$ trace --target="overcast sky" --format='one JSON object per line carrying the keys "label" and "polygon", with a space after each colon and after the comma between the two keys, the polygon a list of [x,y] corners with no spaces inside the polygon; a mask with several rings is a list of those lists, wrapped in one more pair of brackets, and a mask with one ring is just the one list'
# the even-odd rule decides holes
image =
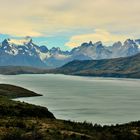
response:
{"label": "overcast sky", "polygon": [[12,36],[13,37],[18,37],[31,36],[37,43],[46,45],[50,47],[61,47],[64,49],[73,48],[71,47],[77,46],[86,41],[91,41],[95,42],[101,40],[105,44],[110,44],[118,40],[123,41],[127,38],[140,38],[140,0],[0,0],[0,40],[6,37]]}

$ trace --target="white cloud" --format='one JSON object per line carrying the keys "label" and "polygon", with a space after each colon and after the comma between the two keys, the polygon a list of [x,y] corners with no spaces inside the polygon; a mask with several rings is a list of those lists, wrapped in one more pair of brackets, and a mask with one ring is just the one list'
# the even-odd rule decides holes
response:
{"label": "white cloud", "polygon": [[112,44],[113,43],[117,41],[121,41],[122,42],[127,39],[129,38],[133,38],[132,37],[127,35],[123,35],[119,34],[120,35],[114,34],[113,34],[105,30],[97,29],[96,29],[94,33],[89,34],[85,34],[72,36],[70,40],[65,45],[69,47],[73,47],[72,48],[80,45],[81,43],[86,42],[92,41],[93,42],[101,41],[106,45]]}
{"label": "white cloud", "polygon": [[133,32],[134,35],[140,35],[139,31],[140,25],[140,15],[139,17],[140,9],[140,1],[138,0],[80,0],[25,0],[0,0],[0,32],[6,34],[21,36],[25,35],[36,36],[47,35],[64,30],[68,30],[70,32],[76,28],[89,28],[94,29],[98,28],[101,29],[105,29],[111,32],[126,32],[129,34]]}

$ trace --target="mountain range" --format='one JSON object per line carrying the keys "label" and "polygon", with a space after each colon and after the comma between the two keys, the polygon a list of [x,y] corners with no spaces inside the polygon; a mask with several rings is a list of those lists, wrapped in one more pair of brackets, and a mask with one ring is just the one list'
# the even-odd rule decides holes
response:
{"label": "mountain range", "polygon": [[7,74],[5,75],[11,74],[15,75],[16,74],[42,74],[49,73],[58,74],[77,75],[85,76],[112,77],[132,78],[140,78],[140,53],[133,56],[118,58],[109,59],[95,60],[75,60],[70,62],[66,64],[61,67],[53,69],[43,69],[24,66],[0,66],[0,74]]}
{"label": "mountain range", "polygon": [[9,66],[7,65],[14,66],[27,66],[43,68],[53,68],[60,67],[65,64],[71,61],[76,60],[92,60],[109,59],[113,58],[126,57],[134,55],[140,52],[140,47],[139,49],[140,43],[140,39],[135,40],[127,39],[123,44],[119,41],[115,43],[111,46],[105,46],[101,41],[94,43],[90,41],[89,43],[82,43],[80,46],[76,47],[69,51],[65,51],[61,50],[58,46],[57,48],[53,47],[54,48],[48,49],[46,45],[40,46],[34,43],[33,42],[32,38],[28,36],[24,38],[19,40],[13,39],[6,39],[0,43],[0,66]]}

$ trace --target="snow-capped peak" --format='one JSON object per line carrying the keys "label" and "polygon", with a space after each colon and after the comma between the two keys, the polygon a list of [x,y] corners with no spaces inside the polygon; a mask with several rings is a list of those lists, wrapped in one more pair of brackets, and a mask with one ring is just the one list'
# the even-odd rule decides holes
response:
{"label": "snow-capped peak", "polygon": [[27,36],[28,37],[26,37],[22,39],[7,39],[7,42],[12,45],[19,45],[19,46],[27,44],[33,41],[32,40],[31,38]]}
{"label": "snow-capped peak", "polygon": [[127,39],[124,43],[124,45],[131,44],[135,44],[134,40],[130,39]]}
{"label": "snow-capped peak", "polygon": [[136,44],[137,44],[139,49],[140,49],[140,39],[136,39],[138,40],[135,40]]}

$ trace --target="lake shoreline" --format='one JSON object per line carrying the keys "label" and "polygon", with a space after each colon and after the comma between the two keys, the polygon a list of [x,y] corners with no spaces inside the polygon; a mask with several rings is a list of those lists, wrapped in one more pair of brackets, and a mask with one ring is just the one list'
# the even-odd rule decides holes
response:
{"label": "lake shoreline", "polygon": [[125,76],[127,77],[123,76],[122,77],[120,76],[104,76],[96,75],[98,76],[94,75],[89,75],[75,74],[71,74],[57,73],[48,73],[44,72],[46,73],[42,72],[44,73],[25,73],[11,74],[1,74],[0,72],[0,76],[1,75],[7,76],[5,75],[9,76],[7,75],[11,76],[16,75],[28,75],[26,74],[33,75],[43,75],[41,74],[46,75],[46,74],[49,75],[59,75],[74,76],[84,77],[88,77],[91,78],[89,77],[94,78],[109,78],[124,79],[138,79],[139,81],[140,78],[138,77],[139,78],[135,77],[129,77]]}
{"label": "lake shoreline", "polygon": [[[25,103],[23,103],[15,101],[11,101],[11,97],[14,97],[7,94],[5,95],[9,98],[4,97],[0,97],[0,108],[1,112],[0,117],[0,139],[3,140],[8,140],[12,139],[16,140],[23,139],[23,140],[28,139],[40,139],[40,140],[48,138],[49,140],[53,139],[57,139],[61,140],[66,139],[82,140],[85,139],[90,140],[97,139],[95,140],[107,139],[114,140],[119,140],[121,139],[126,140],[131,137],[131,140],[139,139],[140,137],[140,130],[139,132],[140,125],[140,121],[131,122],[129,123],[112,125],[110,126],[106,125],[102,126],[98,124],[94,124],[86,122],[75,122],[63,120],[60,120],[56,119],[50,114],[47,113],[46,115],[50,115],[52,116],[46,116],[42,114],[46,113],[43,111],[49,111],[42,107],[33,105]],[[9,90],[9,85],[4,85],[3,84],[2,89],[4,89],[3,86],[8,87]],[[38,113],[36,113],[40,110],[42,112]],[[16,93],[13,93],[11,91],[11,95]],[[28,99],[27,95],[29,94],[25,94]],[[27,114],[23,114],[22,111],[25,113]],[[16,88],[14,86],[12,89]],[[10,89],[11,89],[11,85],[10,84]],[[23,90],[23,88],[20,89]],[[24,110],[27,109],[26,111]],[[4,129],[5,131],[2,130]]]}
{"label": "lake shoreline", "polygon": [[[98,78],[78,76],[58,75],[50,74],[34,75],[26,74],[28,75],[6,76],[0,75],[0,82],[3,81],[8,84],[12,84],[20,86],[31,90],[44,96],[31,97],[27,98],[19,98],[20,101],[47,107],[53,112],[56,118],[69,120],[69,119],[82,122],[86,120],[90,122],[101,124],[115,124],[119,123],[120,124],[130,122],[132,119],[136,121],[139,117],[139,94],[140,86],[139,88],[140,80],[123,78],[124,79],[112,78]],[[133,97],[132,95],[133,92]]]}

